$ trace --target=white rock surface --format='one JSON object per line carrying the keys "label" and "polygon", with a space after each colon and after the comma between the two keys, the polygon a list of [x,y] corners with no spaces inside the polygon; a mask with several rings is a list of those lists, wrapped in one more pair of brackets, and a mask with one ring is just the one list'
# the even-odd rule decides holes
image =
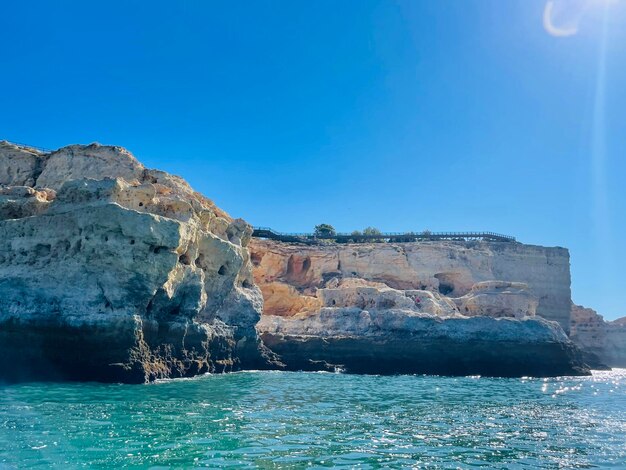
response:
{"label": "white rock surface", "polygon": [[459,298],[453,299],[463,316],[487,316],[497,318],[507,317],[520,319],[535,316],[538,301],[529,291],[528,284],[517,282],[491,281],[484,281],[474,285],[469,293]]}

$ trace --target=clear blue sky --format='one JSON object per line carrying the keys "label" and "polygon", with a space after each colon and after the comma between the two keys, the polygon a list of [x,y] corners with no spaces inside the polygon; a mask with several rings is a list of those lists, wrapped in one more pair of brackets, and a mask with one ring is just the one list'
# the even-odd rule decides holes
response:
{"label": "clear blue sky", "polygon": [[586,0],[592,4],[578,24],[578,34],[560,38],[547,32],[543,22],[545,0],[317,1],[197,1],[109,1],[5,2],[1,8],[0,49],[2,53],[0,138],[51,148],[94,141],[128,147],[143,163],[183,176],[232,215],[283,231],[306,231],[324,221],[345,232],[371,225],[384,230],[487,230],[516,235],[521,242],[570,248],[575,302],[596,308],[609,319],[626,315],[624,234],[626,225],[626,4],[612,1],[603,49],[603,0]]}

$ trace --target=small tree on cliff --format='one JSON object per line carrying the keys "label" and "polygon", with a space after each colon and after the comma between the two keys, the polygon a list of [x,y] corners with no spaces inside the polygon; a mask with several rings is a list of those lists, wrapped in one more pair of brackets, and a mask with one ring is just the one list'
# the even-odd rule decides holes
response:
{"label": "small tree on cliff", "polygon": [[[377,236],[382,234],[382,232],[378,229],[374,227],[367,227],[363,230],[363,234],[369,237],[372,237]],[[384,240],[381,238],[368,238],[369,241],[376,242],[381,242]]]}
{"label": "small tree on cliff", "polygon": [[324,238],[330,238],[335,236],[336,235],[336,231],[334,227],[332,225],[328,224],[321,224],[315,226],[315,231],[314,233],[315,237]]}
{"label": "small tree on cliff", "polygon": [[350,240],[355,243],[358,243],[363,242],[362,234],[360,231],[356,230],[352,232],[351,233],[351,238]]}
{"label": "small tree on cliff", "polygon": [[381,235],[382,232],[378,229],[374,227],[368,227],[363,230],[363,234],[366,235],[372,236]]}

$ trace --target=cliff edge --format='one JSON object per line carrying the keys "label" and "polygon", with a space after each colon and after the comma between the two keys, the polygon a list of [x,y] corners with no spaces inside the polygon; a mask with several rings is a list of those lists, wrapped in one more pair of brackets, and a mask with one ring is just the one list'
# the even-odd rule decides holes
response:
{"label": "cliff edge", "polygon": [[281,367],[292,370],[340,370],[363,373],[418,373],[507,376],[588,374],[578,350],[565,334],[570,322],[569,257],[567,250],[496,242],[447,242],[302,245],[255,239],[251,227],[241,219],[233,219],[177,176],[146,168],[121,146],[73,145],[49,152],[0,141],[0,356],[0,380],[97,380],[141,383],[161,378],[185,377],[207,372]]}
{"label": "cliff edge", "polygon": [[605,364],[610,367],[619,367],[626,368],[626,316],[612,321],[606,321],[602,315],[598,314],[594,309],[572,304],[571,331],[571,339],[576,344],[589,356],[589,361],[598,364]]}
{"label": "cliff edge", "polygon": [[313,246],[254,238],[250,244],[254,278],[265,298],[264,314],[257,327],[265,344],[280,355],[287,368],[294,370],[341,370],[364,373],[419,373],[453,375],[534,376],[576,375],[589,373],[579,350],[568,338],[560,324],[569,324],[570,285],[568,252],[561,248],[548,248],[503,242],[457,242],[453,241],[351,244],[321,243]]}
{"label": "cliff edge", "polygon": [[267,350],[261,345],[255,326],[261,315],[263,299],[253,280],[247,247],[253,230],[243,220],[233,219],[203,196],[193,191],[182,179],[157,170],[147,169],[123,148],[95,144],[67,146],[50,154],[0,141],[0,356],[0,380],[61,379],[138,382],[210,372],[267,366]]}
{"label": "cliff edge", "polygon": [[[569,253],[567,249],[556,247],[546,247],[517,243],[474,241],[441,241],[429,242],[302,245],[254,238],[251,243],[251,249],[255,280],[263,292],[266,302],[265,313],[287,316],[297,313],[302,305],[315,305],[315,293],[333,279],[353,279],[377,283],[399,290],[425,290],[450,298],[461,298],[467,295],[480,295],[479,291],[489,287],[486,283],[493,281],[525,284],[527,292],[535,299],[532,313],[558,323],[565,332],[570,332],[571,286]],[[288,290],[294,298],[290,309],[281,301]],[[477,302],[467,302],[462,307],[463,312],[471,315]],[[483,295],[483,300],[492,299]],[[479,314],[485,310],[477,309]]]}

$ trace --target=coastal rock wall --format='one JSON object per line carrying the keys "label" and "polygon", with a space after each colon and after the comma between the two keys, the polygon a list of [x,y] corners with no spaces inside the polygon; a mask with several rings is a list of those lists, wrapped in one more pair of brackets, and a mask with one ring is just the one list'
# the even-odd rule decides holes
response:
{"label": "coastal rock wall", "polygon": [[[569,325],[569,260],[567,250],[494,242],[443,242],[298,245],[251,239],[252,228],[241,219],[233,219],[178,177],[144,167],[124,148],[97,145],[70,146],[48,154],[0,141],[0,356],[0,380],[67,379],[137,382],[246,368],[284,367],[288,369],[331,370],[338,368],[351,372],[516,375],[588,374],[576,348],[558,325],[534,314]],[[261,340],[283,356],[279,359]]]}
{"label": "coastal rock wall", "polygon": [[495,318],[503,317],[520,319],[535,316],[538,301],[530,292],[527,284],[518,282],[490,281],[483,281],[474,285],[469,293],[461,297],[453,299],[462,314],[466,316],[487,316]]}
{"label": "coastal rock wall", "polygon": [[[549,248],[516,243],[439,241],[435,242],[307,245],[289,244],[267,240],[252,239],[251,254],[254,267],[254,276],[265,297],[265,314],[288,316],[299,313],[304,302],[310,310],[316,306],[312,300],[295,303],[291,311],[283,306],[277,309],[278,298],[270,294],[277,291],[280,284],[291,286],[303,297],[315,297],[318,290],[334,279],[356,279],[377,283],[399,290],[427,290],[451,298],[474,297],[473,301],[460,302],[461,313],[475,315],[480,296],[473,286],[486,281],[500,281],[527,284],[527,293],[521,293],[521,284],[516,286],[520,298],[525,298],[526,307],[520,307],[530,315],[534,313],[549,320],[557,321],[565,331],[569,331],[571,294],[570,287],[569,254],[565,248]],[[488,301],[494,298],[483,295],[481,300]]]}
{"label": "coastal rock wall", "polygon": [[382,243],[344,245],[335,243],[309,245],[253,239],[251,245],[254,279],[261,289],[265,302],[264,313],[257,327],[265,344],[278,354],[289,370],[342,370],[358,373],[426,373],[453,375],[540,376],[587,374],[588,370],[578,349],[554,320],[569,323],[570,282],[568,250],[527,246],[513,243],[459,242]]}
{"label": "coastal rock wall", "polygon": [[408,373],[415,374],[478,375],[512,377],[531,376],[585,375],[589,373],[576,348],[556,323],[537,318],[516,319],[480,317],[441,317],[398,309],[372,309],[365,311],[355,308],[324,308],[316,314],[291,317],[263,316],[259,326],[264,342],[279,355],[290,370],[319,370],[385,374]]}
{"label": "coastal rock wall", "polygon": [[0,379],[58,378],[134,382],[250,367],[259,368],[267,364],[267,350],[261,345],[255,326],[262,310],[262,295],[253,282],[247,246],[253,230],[243,220],[234,220],[176,176],[144,168],[130,153],[119,147],[73,145],[49,154],[0,142],[0,353],[3,358]]}
{"label": "coastal rock wall", "polygon": [[595,310],[577,305],[572,305],[571,328],[571,340],[584,351],[593,355],[602,363],[612,367],[626,367],[626,317],[611,321],[605,321],[603,316],[598,314]]}

